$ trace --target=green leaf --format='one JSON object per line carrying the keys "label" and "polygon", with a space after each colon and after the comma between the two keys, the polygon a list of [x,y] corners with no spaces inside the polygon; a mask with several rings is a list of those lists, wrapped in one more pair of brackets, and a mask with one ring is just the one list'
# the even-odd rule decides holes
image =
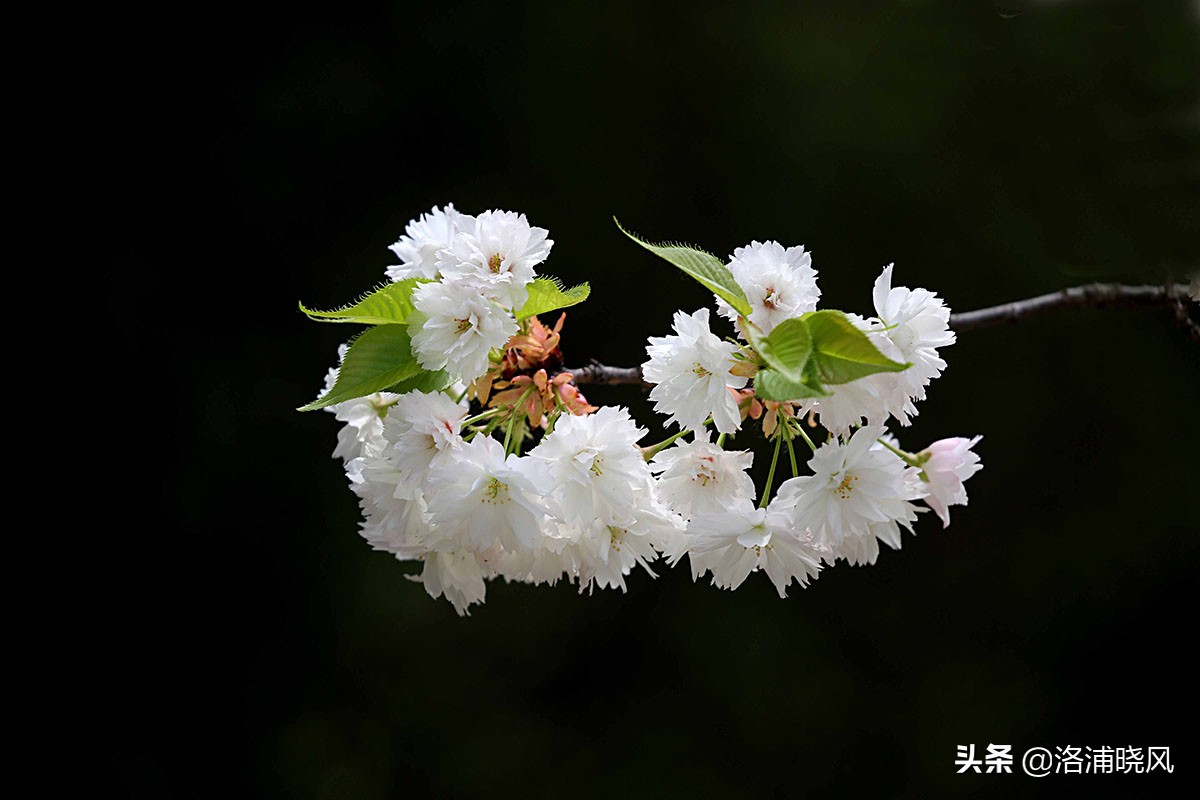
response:
{"label": "green leaf", "polygon": [[804,381],[793,381],[781,372],[775,369],[765,369],[760,371],[755,375],[754,389],[756,394],[760,399],[773,401],[784,401],[826,396],[830,394],[810,375],[805,377]]}
{"label": "green leaf", "polygon": [[416,390],[428,393],[443,391],[453,383],[451,376],[443,370],[431,371],[422,369],[419,373],[398,383],[388,387],[384,391],[397,394],[404,394]]}
{"label": "green leaf", "polygon": [[537,278],[528,285],[529,298],[516,315],[518,321],[540,314],[571,306],[583,302],[590,295],[590,286],[586,282],[566,290],[560,279],[549,276]]}
{"label": "green leaf", "polygon": [[400,323],[405,322],[413,310],[411,295],[416,286],[430,281],[423,278],[410,278],[398,282],[387,284],[364,296],[356,302],[332,311],[311,310],[299,303],[300,310],[313,320],[328,322],[347,322],[372,325]]}
{"label": "green leaf", "polygon": [[765,337],[752,332],[752,342],[759,354],[768,365],[777,370],[793,382],[800,383],[804,382],[804,369],[808,362],[812,349],[812,339],[806,322],[798,317],[786,320],[778,325]]}
{"label": "green leaf", "polygon": [[894,372],[908,368],[911,364],[892,361],[881,353],[864,333],[854,326],[843,312],[832,310],[809,312],[801,317],[807,324],[812,338],[812,358],[822,382],[829,384],[843,384],[869,375],[887,371]]}
{"label": "green leaf", "polygon": [[649,243],[624,228],[614,216],[614,221],[623,233],[646,249],[661,257],[682,270],[713,292],[737,311],[741,315],[748,318],[751,313],[751,308],[745,294],[723,262],[714,255],[687,245],[672,243]]}
{"label": "green leaf", "polygon": [[367,329],[352,342],[340,367],[333,387],[322,397],[297,409],[301,411],[315,410],[386,389],[414,377],[422,370],[412,353],[407,326],[389,324]]}

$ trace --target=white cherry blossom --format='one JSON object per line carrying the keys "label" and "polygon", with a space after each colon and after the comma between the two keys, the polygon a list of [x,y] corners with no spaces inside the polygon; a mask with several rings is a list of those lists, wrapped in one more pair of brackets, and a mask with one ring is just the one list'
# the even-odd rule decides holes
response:
{"label": "white cherry blossom", "polygon": [[474,230],[474,218],[457,211],[451,203],[442,208],[436,207],[407,224],[405,233],[390,248],[402,262],[397,265],[388,266],[386,276],[394,282],[409,278],[419,278],[434,279],[438,277],[438,252],[449,247],[457,234]]}
{"label": "white cherry blossom", "polygon": [[642,367],[644,379],[656,385],[650,393],[651,400],[655,401],[655,411],[670,415],[670,421],[685,429],[700,430],[708,417],[712,417],[714,425],[720,433],[733,433],[741,423],[736,400],[728,388],[741,388],[747,383],[747,378],[731,374],[730,370],[734,365],[735,346],[718,338],[709,328],[709,310],[702,308],[690,315],[678,311],[674,316],[673,327],[677,334],[664,337],[650,337],[647,349],[649,360]]}
{"label": "white cherry blossom", "polygon": [[905,426],[918,413],[914,402],[925,399],[927,387],[932,379],[940,376],[947,363],[938,355],[938,348],[953,344],[957,338],[949,326],[950,310],[936,294],[922,288],[892,287],[893,265],[889,264],[881,273],[874,286],[873,297],[876,313],[883,326],[881,333],[895,348],[893,352],[880,348],[891,359],[912,365],[901,372],[880,373],[877,380],[889,387],[885,399],[889,413]]}
{"label": "white cherry blossom", "polygon": [[[815,310],[820,296],[820,291],[816,283],[816,273],[811,264],[811,255],[801,246],[785,248],[776,241],[755,242],[735,250],[728,268],[746,296],[752,310],[749,319],[766,334],[782,321]],[[718,311],[733,322],[737,319],[738,313],[722,300],[718,299]]]}
{"label": "white cherry blossom", "polygon": [[490,569],[483,565],[478,555],[469,551],[431,552],[424,557],[424,569],[418,577],[413,575],[413,579],[423,584],[428,594],[435,599],[444,596],[454,607],[460,616],[469,614],[469,606],[476,603],[483,603],[486,593],[485,578],[490,576]]}
{"label": "white cherry blossom", "polygon": [[650,462],[650,471],[658,473],[657,486],[659,497],[675,512],[688,519],[698,513],[724,511],[740,501],[753,501],[755,494],[754,484],[748,473],[753,461],[753,452],[725,450],[708,441],[706,433],[702,433],[692,442],[683,442],[657,453]]}
{"label": "white cherry blossom", "polygon": [[553,485],[553,494],[560,507],[563,521],[583,523],[595,522],[606,525],[626,525],[633,519],[635,493],[649,486],[651,475],[636,442],[647,432],[637,427],[625,408],[604,407],[595,413],[585,416],[562,415],[551,432],[530,453],[530,457],[543,460]]}
{"label": "white cherry blossom", "polygon": [[789,514],[795,528],[810,530],[815,542],[837,554],[845,538],[874,535],[871,524],[880,523],[910,525],[915,516],[915,507],[910,501],[917,499],[922,493],[915,485],[915,475],[906,475],[904,462],[875,441],[883,434],[883,428],[873,426],[859,429],[846,442],[832,441],[819,447],[808,463],[814,475],[790,478],[781,485],[774,503]]}
{"label": "white cherry blossom", "polygon": [[749,502],[743,502],[726,511],[697,514],[689,524],[690,542],[689,557],[693,562],[693,573],[706,570],[712,573],[714,586],[735,590],[750,573],[760,569],[765,572],[781,597],[785,597],[788,585],[794,580],[802,587],[819,573],[821,554],[806,532],[796,533],[787,514],[772,504],[766,508],[753,508]]}
{"label": "white cherry blossom", "polygon": [[471,285],[450,281],[418,285],[412,295],[414,307],[420,314],[414,314],[409,326],[413,352],[422,367],[428,370],[446,369],[450,374],[467,383],[484,374],[488,368],[490,351],[505,345],[518,329],[514,316],[494,301],[483,296]]}
{"label": "white cherry blossom", "polygon": [[475,218],[472,231],[462,231],[438,257],[438,268],[443,276],[478,287],[481,292],[511,309],[520,309],[528,297],[527,285],[535,278],[535,267],[546,260],[553,244],[546,229],[530,226],[524,214],[507,211],[487,211]]}
{"label": "white cherry blossom", "polygon": [[399,469],[413,475],[419,483],[429,468],[443,459],[450,450],[461,443],[460,429],[467,412],[464,408],[442,392],[431,393],[413,391],[398,397],[384,420],[384,434],[388,444],[384,449],[385,457]]}
{"label": "white cherry blossom", "polygon": [[425,551],[424,539],[430,531],[423,495],[406,472],[398,469],[384,457],[362,457],[347,464],[347,472],[353,490],[359,499],[364,518],[360,533],[375,549],[389,552],[401,559],[419,558]]}
{"label": "white cherry blossom", "polygon": [[430,470],[425,492],[432,530],[428,543],[432,549],[485,551],[497,544],[508,552],[535,546],[542,537],[541,526],[548,513],[541,500],[547,489],[545,478],[539,474],[540,461],[509,455],[506,459],[501,443],[487,437],[479,436],[449,452],[449,457]]}
{"label": "white cherry blossom", "polygon": [[[384,443],[383,432],[383,417],[398,395],[387,392],[377,392],[325,407],[325,411],[333,414],[338,421],[345,423],[338,433],[336,446],[332,456],[348,462],[363,455],[373,455],[379,452]],[[327,372],[324,388],[319,396],[327,394],[334,387],[339,369],[335,366]],[[344,360],[349,346],[344,344],[338,348],[339,365]]]}

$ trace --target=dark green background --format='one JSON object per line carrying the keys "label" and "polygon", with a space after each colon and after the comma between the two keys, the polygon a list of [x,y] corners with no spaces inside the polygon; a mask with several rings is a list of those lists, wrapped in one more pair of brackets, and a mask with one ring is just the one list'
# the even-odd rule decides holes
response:
{"label": "dark green background", "polygon": [[[335,420],[290,410],[313,397],[349,328],[305,322],[294,303],[335,306],[380,281],[405,221],[435,204],[522,210],[557,242],[544,271],[593,285],[592,299],[567,316],[567,360],[631,365],[644,359],[645,337],[668,333],[671,312],[708,303],[706,293],[620,236],[610,215],[651,237],[689,240],[723,255],[755,238],[808,246],[828,305],[869,314],[871,282],[893,260],[898,283],[933,288],[959,311],[1096,280],[1161,283],[1200,265],[1200,27],[1193,3],[1157,1],[1115,3],[449,3],[202,8],[171,18],[97,14],[99,56],[79,76],[88,100],[72,110],[94,130],[90,218],[107,226],[105,296],[119,309],[116,373],[153,378],[102,434],[102,471],[122,476],[103,501],[120,534],[83,536],[73,554],[88,587],[72,644],[88,655],[77,727],[89,753],[79,772],[104,791],[131,797],[555,797],[1026,796],[1040,792],[1176,797],[1197,756],[1186,706],[1197,700],[1189,647],[1196,631],[1200,350],[1165,312],[1066,312],[1008,327],[961,334],[904,445],[978,433],[984,466],[946,532],[932,518],[872,568],[837,567],[783,602],[760,575],[733,594],[691,582],[685,568],[631,577],[629,594],[493,584],[486,604],[464,620],[404,578],[414,568],[372,551],[357,535],[358,509],[334,459]],[[956,744],[1173,746],[1176,775],[1052,779],[954,774]],[[588,391],[651,418],[636,388]]]}

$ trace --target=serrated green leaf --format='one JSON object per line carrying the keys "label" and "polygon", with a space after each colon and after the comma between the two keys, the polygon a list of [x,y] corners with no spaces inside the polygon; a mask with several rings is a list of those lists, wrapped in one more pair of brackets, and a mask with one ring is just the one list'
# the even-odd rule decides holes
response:
{"label": "serrated green leaf", "polygon": [[909,367],[911,363],[900,363],[893,361],[882,354],[864,333],[854,326],[844,313],[834,310],[823,310],[807,313],[801,318],[807,323],[812,339],[812,358],[822,382],[829,384],[843,384],[875,373],[900,371]]}
{"label": "serrated green leaf", "polygon": [[340,367],[333,387],[322,397],[297,409],[301,411],[316,410],[392,387],[415,376],[422,371],[412,352],[407,326],[388,324],[367,329],[352,342]]}
{"label": "serrated green leaf", "polygon": [[451,376],[443,370],[431,371],[422,369],[419,373],[407,379],[388,387],[382,391],[398,394],[404,394],[416,390],[428,393],[443,391],[453,383]]}
{"label": "serrated green leaf", "polygon": [[831,394],[818,383],[807,377],[804,381],[793,381],[781,372],[772,368],[759,371],[755,376],[754,389],[757,396],[761,399],[779,402],[784,401],[827,396]]}
{"label": "serrated green leaf", "polygon": [[807,324],[802,319],[792,318],[780,323],[765,336],[755,334],[752,341],[759,354],[769,366],[779,371],[792,382],[804,383],[804,369],[808,362],[812,349],[812,341]]}
{"label": "serrated green leaf", "polygon": [[751,308],[744,292],[721,260],[711,254],[688,245],[673,243],[650,243],[625,229],[614,216],[614,222],[623,233],[638,244],[676,266],[699,282],[727,303],[745,318],[751,315]]}
{"label": "serrated green leaf", "polygon": [[430,281],[422,278],[410,278],[385,285],[364,296],[356,302],[332,311],[311,310],[299,303],[300,310],[313,320],[326,322],[355,323],[372,325],[404,323],[413,310],[411,295],[416,286]]}
{"label": "serrated green leaf", "polygon": [[540,314],[575,305],[586,300],[590,293],[590,286],[586,282],[565,290],[560,279],[550,276],[545,276],[536,279],[528,285],[529,298],[516,315],[518,321]]}

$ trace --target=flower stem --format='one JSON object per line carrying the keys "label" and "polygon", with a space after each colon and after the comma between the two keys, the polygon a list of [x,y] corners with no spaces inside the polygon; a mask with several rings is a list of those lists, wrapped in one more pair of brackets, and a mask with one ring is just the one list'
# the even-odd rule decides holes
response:
{"label": "flower stem", "polygon": [[801,436],[813,452],[816,452],[817,448],[810,438],[804,430],[802,425],[799,420],[792,420],[795,422],[794,431]]}
{"label": "flower stem", "polygon": [[468,418],[462,422],[462,427],[466,427],[473,424],[489,418],[501,412],[504,408],[491,408],[475,416]]}
{"label": "flower stem", "polygon": [[545,436],[553,432],[556,422],[564,412],[569,413],[556,391],[553,395],[555,403],[555,410],[549,418],[545,432]]}
{"label": "flower stem", "polygon": [[726,433],[720,433],[716,441],[716,447],[723,449],[726,437]]}
{"label": "flower stem", "polygon": [[510,418],[507,424],[504,442],[504,452],[506,456],[509,454],[509,450],[513,427],[517,415],[515,407],[511,413]]}
{"label": "flower stem", "polygon": [[787,440],[787,445],[793,476],[798,478],[799,474],[793,443],[793,437],[789,436]]}
{"label": "flower stem", "polygon": [[556,410],[548,419],[545,436],[553,433],[555,425],[562,413],[562,410]]}
{"label": "flower stem", "polygon": [[888,443],[888,442],[881,438],[876,440],[890,451],[899,457],[910,466],[919,468],[922,467],[927,459],[923,460],[898,449]]}
{"label": "flower stem", "polygon": [[670,445],[678,439],[690,433],[690,430],[682,430],[659,443],[642,449],[643,456],[645,461],[650,461],[656,454]]}
{"label": "flower stem", "polygon": [[776,439],[772,462],[769,471],[765,488],[760,500],[759,508],[765,508],[768,503],[771,491],[778,459],[783,438],[781,433],[775,437]]}
{"label": "flower stem", "polygon": [[[512,437],[514,423],[518,415],[518,411],[535,389],[537,386],[530,386],[521,396],[519,400],[512,406],[512,412],[507,424],[504,445],[504,450],[506,457],[510,452],[510,444]],[[516,447],[511,451],[516,453]],[[515,445],[519,448],[519,442]]]}

